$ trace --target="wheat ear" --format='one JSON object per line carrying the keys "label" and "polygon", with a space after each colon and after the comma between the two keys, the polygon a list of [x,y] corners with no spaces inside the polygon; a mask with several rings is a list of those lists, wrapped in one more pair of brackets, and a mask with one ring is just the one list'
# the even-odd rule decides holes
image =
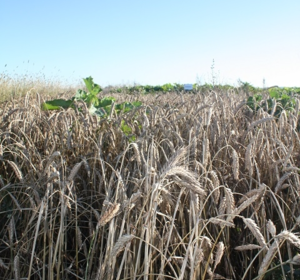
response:
{"label": "wheat ear", "polygon": [[232,169],[234,177],[235,180],[239,180],[239,158],[237,153],[236,150],[233,149],[232,154],[232,158],[233,160],[232,165]]}
{"label": "wheat ear", "polygon": [[15,174],[20,181],[22,181],[23,177],[22,173],[18,167],[13,161],[7,160],[7,161],[12,168]]}
{"label": "wheat ear", "polygon": [[78,172],[83,162],[82,161],[76,164],[75,165],[72,169],[68,178],[67,179],[69,182],[72,181]]}
{"label": "wheat ear", "polygon": [[17,254],[14,259],[14,270],[15,280],[20,280],[20,266],[19,259],[19,255]]}
{"label": "wheat ear", "polygon": [[128,234],[121,236],[115,244],[112,250],[111,256],[117,256],[123,249],[124,251],[125,246],[130,242],[131,242],[134,237],[134,235]]}
{"label": "wheat ear", "polygon": [[132,145],[136,161],[137,161],[138,166],[142,165],[141,164],[141,158],[137,143],[133,143],[130,145]]}
{"label": "wheat ear", "polygon": [[283,183],[289,176],[293,174],[293,172],[289,172],[291,173],[286,173],[281,177],[276,185],[275,189],[275,193],[279,193],[277,192],[281,190],[281,187]]}
{"label": "wheat ear", "polygon": [[267,228],[268,232],[273,236],[271,237],[275,237],[276,233],[276,228],[273,222],[269,219],[267,223]]}
{"label": "wheat ear", "polygon": [[239,251],[250,250],[261,249],[261,246],[260,245],[252,244],[246,244],[248,245],[243,245],[235,247],[234,249]]}
{"label": "wheat ear", "polygon": [[268,248],[264,238],[259,229],[259,228],[253,219],[243,217],[243,220],[245,224],[249,229],[255,237],[260,245],[263,247],[264,247]]}
{"label": "wheat ear", "polygon": [[225,247],[223,242],[222,241],[218,243],[217,246],[216,257],[215,255],[214,270],[215,270],[217,266],[220,262],[224,253],[224,251]]}
{"label": "wheat ear", "polygon": [[278,247],[278,242],[275,240],[272,244],[264,258],[258,272],[259,280],[263,279],[264,276],[267,270],[273,259]]}
{"label": "wheat ear", "polygon": [[238,215],[249,206],[257,200],[260,196],[260,194],[256,194],[252,196],[243,202],[239,207],[234,210],[234,215]]}
{"label": "wheat ear", "polygon": [[98,223],[99,226],[103,226],[107,223],[113,218],[116,216],[120,208],[120,204],[118,203],[114,203],[113,205],[112,203],[104,213],[100,219]]}
{"label": "wheat ear", "polygon": [[268,117],[252,122],[248,129],[246,133],[247,133],[251,130],[256,126],[263,123],[270,121],[274,119],[274,117]]}
{"label": "wheat ear", "polygon": [[211,223],[216,224],[222,226],[228,226],[234,228],[235,226],[235,224],[229,221],[223,220],[224,219],[214,218],[215,217],[211,218],[208,221]]}

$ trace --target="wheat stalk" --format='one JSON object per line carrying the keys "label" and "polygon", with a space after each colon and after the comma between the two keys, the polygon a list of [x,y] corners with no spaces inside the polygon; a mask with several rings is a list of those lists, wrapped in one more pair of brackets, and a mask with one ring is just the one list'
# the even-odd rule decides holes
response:
{"label": "wheat stalk", "polygon": [[2,179],[0,174],[0,188],[4,188],[5,185],[3,180]]}
{"label": "wheat stalk", "polygon": [[9,268],[3,261],[0,257],[0,267],[5,269],[8,270]]}

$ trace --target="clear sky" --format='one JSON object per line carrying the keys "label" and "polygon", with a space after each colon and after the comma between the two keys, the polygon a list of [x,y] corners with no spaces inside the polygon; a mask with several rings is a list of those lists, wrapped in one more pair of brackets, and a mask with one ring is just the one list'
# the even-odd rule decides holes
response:
{"label": "clear sky", "polygon": [[160,85],[166,83],[212,83],[212,65],[216,83],[236,85],[238,79],[261,87],[265,78],[265,86],[300,86],[300,0],[254,0],[250,1],[214,0],[92,0],[0,0],[0,73],[16,74],[20,75],[42,73],[47,77],[58,77],[63,80],[76,81],[91,75],[99,85],[141,84]]}

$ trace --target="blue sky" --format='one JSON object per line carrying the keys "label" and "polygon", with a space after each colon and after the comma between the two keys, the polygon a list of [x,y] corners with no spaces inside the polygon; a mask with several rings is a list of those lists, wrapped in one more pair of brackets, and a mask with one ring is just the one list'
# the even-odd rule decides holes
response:
{"label": "blue sky", "polygon": [[43,75],[50,79],[59,79],[74,82],[91,75],[97,83],[103,86],[138,83],[155,85],[167,83],[212,83],[212,65],[216,82],[236,85],[238,79],[248,82],[256,86],[263,86],[263,78],[266,86],[300,86],[300,1],[255,0],[249,1],[212,0],[208,1],[197,0],[139,0],[82,1],[76,0],[38,0],[0,0],[0,11],[1,40],[0,49],[0,73],[6,73],[10,75]]}

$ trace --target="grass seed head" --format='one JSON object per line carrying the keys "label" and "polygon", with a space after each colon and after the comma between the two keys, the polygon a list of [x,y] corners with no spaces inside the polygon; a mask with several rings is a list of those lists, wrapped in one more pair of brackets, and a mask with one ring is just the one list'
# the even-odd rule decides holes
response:
{"label": "grass seed head", "polygon": [[109,206],[108,207],[100,219],[98,223],[99,226],[103,226],[108,223],[108,222],[118,214],[120,208],[120,204],[118,203],[114,203]]}

